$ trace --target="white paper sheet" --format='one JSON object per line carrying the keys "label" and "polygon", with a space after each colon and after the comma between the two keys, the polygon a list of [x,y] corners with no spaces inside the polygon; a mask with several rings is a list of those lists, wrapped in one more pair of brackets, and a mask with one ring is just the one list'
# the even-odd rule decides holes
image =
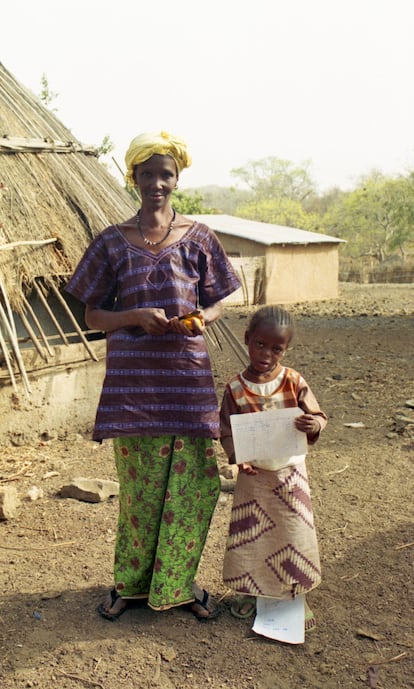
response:
{"label": "white paper sheet", "polygon": [[257,613],[252,629],[256,633],[278,641],[294,644],[300,644],[305,642],[305,599],[304,595],[298,595],[294,599],[286,600],[278,600],[269,598],[257,597],[256,604],[256,609]]}
{"label": "white paper sheet", "polygon": [[262,467],[275,470],[289,464],[293,464],[303,460],[307,450],[307,439],[306,434],[296,429],[293,422],[294,418],[302,414],[302,410],[296,407],[292,408],[273,409],[268,411],[231,415],[230,420],[236,459],[236,463],[250,462]]}

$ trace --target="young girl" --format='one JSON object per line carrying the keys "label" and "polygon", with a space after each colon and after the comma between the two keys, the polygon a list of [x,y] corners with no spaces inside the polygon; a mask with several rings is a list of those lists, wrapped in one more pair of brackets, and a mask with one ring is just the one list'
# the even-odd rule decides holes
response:
{"label": "young girl", "polygon": [[[254,614],[257,595],[274,599],[292,599],[311,590],[320,583],[320,563],[305,462],[304,458],[287,458],[277,470],[272,470],[272,462],[240,463],[234,498],[224,563],[223,579],[225,583],[239,594],[231,607],[233,616],[245,618]],[[250,362],[245,370],[232,378],[226,386],[221,407],[221,443],[231,463],[236,462],[230,419],[231,415],[292,407],[304,411],[292,421],[298,430],[306,434],[308,444],[315,443],[328,420],[306,382],[299,373],[281,364],[293,334],[293,325],[290,313],[272,304],[260,309],[253,315],[245,335]],[[305,605],[305,631],[315,626],[315,620],[309,608]]]}

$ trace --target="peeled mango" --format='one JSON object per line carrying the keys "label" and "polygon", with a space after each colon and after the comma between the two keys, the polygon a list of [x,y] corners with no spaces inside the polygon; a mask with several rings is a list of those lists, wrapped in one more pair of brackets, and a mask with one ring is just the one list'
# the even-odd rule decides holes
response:
{"label": "peeled mango", "polygon": [[193,321],[198,321],[199,326],[201,327],[204,325],[204,321],[202,315],[200,311],[196,310],[187,314],[179,319],[182,322],[191,330],[194,331],[193,325]]}

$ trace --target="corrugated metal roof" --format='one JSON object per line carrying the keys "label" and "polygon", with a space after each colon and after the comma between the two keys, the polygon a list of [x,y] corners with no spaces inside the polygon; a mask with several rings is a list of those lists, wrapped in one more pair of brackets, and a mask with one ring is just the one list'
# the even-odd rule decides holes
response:
{"label": "corrugated metal roof", "polygon": [[295,228],[265,223],[227,215],[206,215],[189,215],[188,217],[194,220],[208,225],[211,229],[221,233],[255,241],[269,246],[273,244],[294,244],[327,243],[340,243],[346,241],[341,239],[323,234],[302,230]]}

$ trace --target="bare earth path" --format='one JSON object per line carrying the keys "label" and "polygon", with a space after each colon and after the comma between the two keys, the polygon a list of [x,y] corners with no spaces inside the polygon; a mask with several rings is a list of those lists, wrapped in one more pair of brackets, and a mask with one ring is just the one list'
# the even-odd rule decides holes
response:
{"label": "bare earth path", "polygon": [[[159,687],[163,689],[342,689],[369,686],[380,689],[407,689],[414,686],[413,573],[414,538],[413,503],[414,413],[406,402],[414,399],[414,285],[342,285],[339,299],[317,304],[293,305],[298,331],[285,363],[299,369],[311,385],[330,419],[326,432],[308,457],[315,514],[321,549],[324,582],[308,597],[317,617],[317,627],[301,646],[284,645],[253,635],[250,622],[232,619],[227,609],[215,620],[203,625],[181,608],[156,614],[143,605],[130,610],[116,623],[105,622],[94,611],[110,584],[118,499],[96,504],[59,498],[59,488],[73,476],[115,478],[110,442],[100,447],[72,433],[66,439],[27,447],[0,447],[0,481],[15,486],[22,501],[16,519],[0,522],[0,689],[36,687],[123,689]],[[232,597],[221,581],[221,564],[232,499],[232,493],[222,491],[199,572],[199,581],[227,606]],[[220,396],[224,381],[240,367],[226,347],[215,355],[217,389]],[[226,323],[242,338],[248,310],[227,309]],[[31,485],[43,488],[44,497],[32,503],[23,499]],[[220,465],[226,462],[219,452]]]}

